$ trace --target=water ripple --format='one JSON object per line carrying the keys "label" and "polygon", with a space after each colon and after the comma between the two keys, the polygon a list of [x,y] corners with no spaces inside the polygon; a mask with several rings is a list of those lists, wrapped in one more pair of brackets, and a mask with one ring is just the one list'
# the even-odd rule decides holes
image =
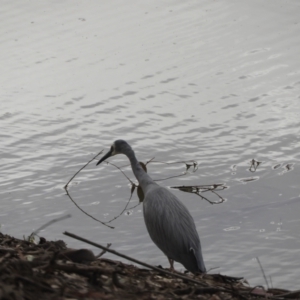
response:
{"label": "water ripple", "polygon": [[[229,3],[204,1],[201,5],[189,1],[168,3],[153,1],[141,6],[135,3],[107,2],[101,6],[80,4],[71,7],[66,3],[54,3],[51,7],[43,2],[37,2],[33,9],[11,2],[3,4],[5,31],[0,35],[2,60],[1,122],[1,230],[6,233],[22,237],[62,213],[71,213],[74,217],[64,222],[65,228],[75,228],[79,234],[95,240],[102,239],[113,242],[116,248],[125,250],[136,257],[157,264],[165,264],[165,257],[152,243],[145,228],[140,206],[114,221],[115,231],[110,231],[82,215],[65,195],[63,187],[73,174],[102,149],[107,152],[113,140],[119,138],[128,140],[134,148],[139,160],[145,162],[152,158],[164,162],[192,160],[199,162],[198,172],[160,182],[164,186],[224,183],[230,187],[221,195],[228,200],[219,206],[207,204],[197,196],[174,191],[185,203],[193,215],[200,235],[207,266],[221,266],[221,273],[246,276],[252,284],[261,284],[253,258],[260,256],[270,273],[280,275],[272,277],[273,283],[293,290],[300,273],[295,263],[299,255],[299,166],[300,158],[299,115],[300,111],[299,10],[295,4],[282,6],[275,2],[265,3],[263,8],[252,1]],[[96,167],[92,161],[76,178],[69,188],[77,203],[93,215],[107,220],[121,212],[130,195],[127,179],[117,169],[105,164]],[[149,163],[149,173],[156,178],[167,178],[184,172],[184,165],[172,169],[169,165]],[[61,227],[53,225],[44,232],[49,240],[62,238]],[[135,180],[125,157],[117,156],[111,159],[117,164],[126,165],[125,172],[131,179]],[[249,171],[251,161],[263,162],[253,171]],[[82,246],[73,241],[68,242],[75,247]],[[134,194],[134,205],[139,202]],[[255,20],[248,15],[255,15]]]}

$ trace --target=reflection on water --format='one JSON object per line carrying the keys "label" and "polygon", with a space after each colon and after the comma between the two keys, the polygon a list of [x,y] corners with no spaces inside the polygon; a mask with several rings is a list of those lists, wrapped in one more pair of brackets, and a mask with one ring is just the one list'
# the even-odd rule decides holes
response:
{"label": "reflection on water", "polygon": [[187,185],[181,186],[176,186],[170,187],[174,189],[178,189],[181,191],[194,194],[200,197],[201,199],[206,201],[211,204],[222,204],[222,203],[227,201],[227,199],[222,197],[221,195],[223,190],[224,190],[229,187],[224,184],[213,184],[209,185],[205,185],[185,186]]}
{"label": "reflection on water", "polygon": [[[219,205],[211,205],[195,195],[172,190],[187,205],[195,220],[201,239],[207,267],[221,267],[217,270],[228,275],[243,276],[253,284],[264,285],[255,257],[259,257],[274,286],[293,289],[300,274],[297,265],[300,253],[298,212],[300,203],[299,173],[300,147],[299,126],[300,96],[299,26],[299,7],[291,2],[287,7],[273,1],[262,5],[253,1],[246,3],[226,3],[205,1],[199,5],[188,1],[169,3],[154,1],[144,4],[113,2],[70,5],[58,2],[17,5],[12,1],[2,5],[5,15],[1,29],[2,54],[1,102],[0,120],[1,128],[1,196],[0,213],[1,231],[19,237],[27,235],[57,216],[72,213],[72,218],[52,225],[40,233],[49,239],[63,239],[62,232],[67,230],[104,244],[111,242],[115,249],[150,263],[165,265],[167,260],[152,243],[145,229],[142,212],[142,204],[138,205],[138,198],[134,195],[131,204],[138,206],[114,221],[115,230],[108,229],[83,215],[66,196],[63,187],[73,174],[103,148],[107,148],[117,138],[127,139],[134,148],[139,159],[145,162],[152,158],[167,162],[195,160],[200,164],[197,172],[160,182],[165,186],[190,186],[211,185],[222,182],[229,187],[220,194],[226,201]],[[120,213],[129,199],[131,189],[123,175],[109,165],[98,167],[91,163],[70,186],[75,201],[90,214],[102,220],[108,220]],[[151,163],[148,172],[154,179],[167,178],[184,171],[184,167]],[[119,166],[129,165],[123,156],[115,159]],[[86,247],[78,241],[68,240],[69,246]],[[129,166],[123,170],[135,182]]]}
{"label": "reflection on water", "polygon": [[242,178],[238,179],[240,182],[245,183],[253,181],[259,180],[259,176],[255,176],[255,177]]}
{"label": "reflection on water", "polygon": [[227,231],[233,231],[238,230],[241,228],[237,226],[233,227],[235,226],[231,227],[225,228],[222,230]]}

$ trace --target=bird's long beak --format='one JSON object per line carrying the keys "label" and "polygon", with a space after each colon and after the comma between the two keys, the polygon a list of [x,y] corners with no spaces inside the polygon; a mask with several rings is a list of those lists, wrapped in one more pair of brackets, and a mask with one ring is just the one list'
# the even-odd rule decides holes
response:
{"label": "bird's long beak", "polygon": [[108,153],[101,158],[96,165],[98,165],[109,157],[112,156],[112,148]]}

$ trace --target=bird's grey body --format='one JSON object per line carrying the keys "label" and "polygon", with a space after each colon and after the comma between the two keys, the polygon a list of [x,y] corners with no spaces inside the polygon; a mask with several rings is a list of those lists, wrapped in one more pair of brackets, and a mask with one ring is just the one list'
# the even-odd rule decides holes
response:
{"label": "bird's grey body", "polygon": [[145,223],[150,236],[153,241],[157,246],[169,259],[174,260],[184,265],[186,269],[192,272],[198,272],[205,273],[206,269],[204,264],[199,237],[192,217],[187,209],[177,197],[165,188],[160,186],[152,180],[150,176],[144,171],[135,156],[134,152],[128,144],[122,140],[116,140],[112,146],[110,151],[98,162],[98,164],[110,156],[121,153],[125,154],[129,159],[131,163],[132,169],[144,193],[143,208]]}

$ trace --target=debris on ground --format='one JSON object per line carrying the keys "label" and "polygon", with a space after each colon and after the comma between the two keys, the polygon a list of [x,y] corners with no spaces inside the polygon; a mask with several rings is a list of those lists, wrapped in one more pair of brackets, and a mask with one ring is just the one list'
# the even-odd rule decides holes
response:
{"label": "debris on ground", "polygon": [[149,299],[204,299],[215,300],[240,299],[257,299],[261,298],[276,299],[300,299],[300,290],[293,292],[274,288],[266,290],[262,287],[250,287],[243,278],[238,278],[216,274],[195,275],[187,273],[187,277],[197,281],[197,283],[178,278],[171,275],[166,275],[154,270],[144,269],[131,265],[101,257],[97,258],[89,249],[69,249],[63,241],[48,241],[44,238],[40,238],[39,244],[14,238],[0,233],[0,299],[28,300],[33,299],[60,299]]}

